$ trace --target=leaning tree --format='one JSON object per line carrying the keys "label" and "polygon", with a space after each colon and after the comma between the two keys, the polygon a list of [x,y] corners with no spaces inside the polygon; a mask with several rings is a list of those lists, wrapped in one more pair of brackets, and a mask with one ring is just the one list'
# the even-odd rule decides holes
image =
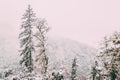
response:
{"label": "leaning tree", "polygon": [[37,31],[35,35],[34,35],[36,38],[38,42],[37,46],[39,49],[39,51],[36,57],[36,63],[37,61],[40,67],[41,65],[41,72],[42,74],[46,74],[48,66],[48,62],[47,49],[47,33],[49,29],[47,22],[45,19],[37,19],[36,21],[36,25],[35,23],[37,30]]}

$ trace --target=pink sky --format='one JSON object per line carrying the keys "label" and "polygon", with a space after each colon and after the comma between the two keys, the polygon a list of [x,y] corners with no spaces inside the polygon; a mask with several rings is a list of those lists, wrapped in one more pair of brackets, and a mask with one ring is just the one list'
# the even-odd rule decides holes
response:
{"label": "pink sky", "polygon": [[1,0],[0,3],[0,36],[3,36],[11,38],[15,37],[17,38],[19,31],[19,30],[21,23],[21,19],[22,15],[27,7],[28,4],[31,4],[32,7],[37,16],[41,18],[46,18],[50,27],[51,27],[51,32],[50,30],[49,35],[56,36],[66,37],[71,39],[76,40],[80,42],[88,44],[92,46],[96,47],[97,44],[104,36],[109,34],[112,33],[117,30],[118,32],[120,29],[120,0]]}

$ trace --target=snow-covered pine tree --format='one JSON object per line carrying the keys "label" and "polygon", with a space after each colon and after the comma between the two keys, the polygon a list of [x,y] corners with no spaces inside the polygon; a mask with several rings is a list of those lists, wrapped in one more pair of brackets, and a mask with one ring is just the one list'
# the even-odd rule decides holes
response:
{"label": "snow-covered pine tree", "polygon": [[[119,77],[120,75],[117,73],[120,73],[120,33],[118,32],[116,32],[108,38],[106,39],[107,43],[107,47],[104,47],[102,53],[101,51],[102,55],[102,60],[104,64],[105,68],[107,71],[107,72],[109,75],[111,79],[111,80],[115,80],[118,74]],[[104,41],[105,43],[105,40]]]}
{"label": "snow-covered pine tree", "polygon": [[77,64],[76,63],[77,59],[76,56],[73,60],[72,67],[71,76],[71,80],[78,80],[76,79],[77,77],[77,73],[76,75],[77,68]]}
{"label": "snow-covered pine tree", "polygon": [[91,71],[92,76],[92,80],[95,80],[96,75],[97,73],[96,74],[96,69],[94,65],[92,68],[92,73]]}
{"label": "snow-covered pine tree", "polygon": [[23,18],[23,21],[21,27],[22,31],[19,35],[21,47],[20,56],[22,56],[22,60],[21,58],[20,63],[21,64],[28,69],[26,70],[31,73],[33,70],[33,62],[32,55],[34,51],[33,42],[32,29],[33,23],[35,20],[35,14],[32,9],[30,5],[28,5],[28,10],[27,8],[25,15],[24,13],[22,20]]}
{"label": "snow-covered pine tree", "polygon": [[96,61],[95,60],[94,65],[92,65],[91,69],[91,73],[92,77],[91,75],[92,80],[101,80],[102,77],[100,73],[101,71],[102,70],[98,69],[99,65],[98,67],[98,62]]}
{"label": "snow-covered pine tree", "polygon": [[107,62],[105,60],[109,52],[109,46],[110,46],[109,42],[109,38],[106,36],[105,36],[102,42],[101,50],[100,53],[101,53],[100,56],[102,58],[103,64],[105,68],[106,70],[107,68]]}
{"label": "snow-covered pine tree", "polygon": [[47,71],[48,66],[48,62],[47,51],[47,35],[46,35],[49,29],[47,22],[45,19],[37,19],[36,21],[37,33],[34,35],[37,39],[39,43],[38,43],[37,47],[38,47],[40,51],[36,57],[36,63],[37,61],[40,67],[41,65],[41,73],[45,75]]}

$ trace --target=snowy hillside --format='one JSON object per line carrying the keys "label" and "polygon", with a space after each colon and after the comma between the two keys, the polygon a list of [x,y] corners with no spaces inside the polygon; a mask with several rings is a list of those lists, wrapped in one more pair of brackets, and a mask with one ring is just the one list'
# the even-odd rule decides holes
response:
{"label": "snowy hillside", "polygon": [[[61,70],[61,69],[69,73],[70,73],[72,62],[75,56],[77,58],[78,72],[78,74],[85,74],[88,69],[90,64],[92,63],[97,51],[93,48],[84,44],[82,44],[78,42],[72,40],[66,39],[60,39],[62,38],[54,39],[52,38],[48,39],[48,48],[49,64],[49,70]],[[19,54],[18,52],[19,46],[16,45],[20,44],[16,41],[13,42],[9,41],[9,40],[13,40],[11,39],[7,40],[6,42],[5,40],[1,40],[2,43],[0,43],[1,44],[0,47],[0,65],[1,69],[5,69],[4,66],[15,67],[15,64],[17,67],[19,60]]]}
{"label": "snowy hillside", "polygon": [[77,58],[78,72],[78,74],[85,74],[88,70],[90,66],[93,62],[97,52],[97,50],[91,47],[84,44],[80,43],[79,42],[67,39],[59,38],[55,39],[51,38],[48,41],[48,48],[49,64],[49,69],[52,70],[63,70],[67,72],[68,73],[70,73],[71,68],[72,64],[72,62],[75,56]]}

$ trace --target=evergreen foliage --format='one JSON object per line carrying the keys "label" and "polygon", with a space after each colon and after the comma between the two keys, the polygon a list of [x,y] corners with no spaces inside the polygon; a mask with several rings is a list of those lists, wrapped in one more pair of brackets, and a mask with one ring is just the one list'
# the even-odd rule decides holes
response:
{"label": "evergreen foliage", "polygon": [[21,54],[22,58],[20,62],[20,64],[24,65],[27,69],[29,71],[27,72],[32,72],[33,70],[33,62],[32,55],[34,50],[33,43],[32,39],[33,39],[32,33],[32,29],[33,23],[35,20],[35,12],[34,14],[30,5],[28,5],[28,10],[27,8],[25,15],[24,13],[22,20],[23,18],[23,20],[21,27],[22,31],[23,30],[19,35],[21,47],[20,56]]}
{"label": "evergreen foliage", "polygon": [[77,65],[76,62],[77,58],[75,57],[73,60],[72,66],[71,79],[72,80],[77,80],[76,77],[77,79],[77,74],[76,73],[77,69]]}
{"label": "evergreen foliage", "polygon": [[102,48],[102,52],[101,50],[102,57],[101,55],[102,59],[102,60],[104,64],[104,66],[107,71],[108,75],[109,75],[111,80],[114,80],[118,77],[116,76],[120,74],[117,73],[120,73],[120,33],[119,32],[115,32],[114,34],[109,37],[105,37],[104,40],[103,46],[104,45]]}

